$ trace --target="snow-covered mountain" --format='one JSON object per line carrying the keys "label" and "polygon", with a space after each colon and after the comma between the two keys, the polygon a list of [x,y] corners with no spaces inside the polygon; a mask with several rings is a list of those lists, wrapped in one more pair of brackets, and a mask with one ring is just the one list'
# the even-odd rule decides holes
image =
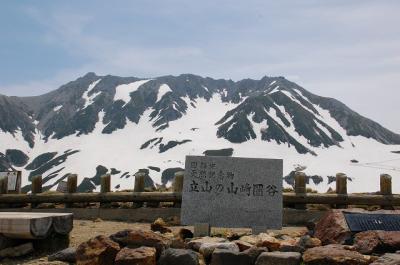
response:
{"label": "snow-covered mountain", "polygon": [[283,158],[285,174],[289,174],[297,165],[307,167],[304,172],[326,178],[344,170],[354,181],[349,186],[349,191],[375,191],[378,187],[380,173],[387,172],[394,177],[394,191],[400,191],[398,164],[400,160],[400,135],[387,130],[377,123],[360,115],[335,99],[317,96],[282,77],[265,77],[260,80],[247,79],[239,81],[205,78],[190,74],[143,79],[133,77],[99,76],[89,73],[45,95],[33,97],[9,97],[0,95],[0,171],[13,169],[22,170],[24,190],[29,190],[29,181],[32,176],[39,174],[43,176],[46,188],[53,188],[70,173],[78,173],[81,191],[98,189],[100,174],[112,173],[112,185],[116,190],[131,189],[134,183],[133,174],[140,168],[148,168],[155,183],[167,183],[175,171],[183,167],[185,155],[228,155],[250,157]]}

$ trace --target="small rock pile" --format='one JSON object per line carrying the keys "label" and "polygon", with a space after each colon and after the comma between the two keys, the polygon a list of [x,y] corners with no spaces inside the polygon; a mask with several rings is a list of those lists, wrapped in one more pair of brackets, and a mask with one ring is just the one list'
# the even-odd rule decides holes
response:
{"label": "small rock pile", "polygon": [[157,220],[151,227],[153,231],[135,230],[124,230],[109,236],[97,236],[81,244],[75,249],[70,248],[50,256],[48,260],[56,260],[74,262],[79,265],[109,265],[113,264],[122,265],[239,265],[353,265],[361,264],[386,265],[400,265],[400,249],[400,232],[369,231],[352,235],[343,223],[338,212],[332,211],[319,222],[312,231],[306,230],[285,230],[259,234],[259,235],[228,233],[223,236],[215,237],[202,237],[194,238],[190,230],[182,228],[178,233],[174,234],[162,220]]}

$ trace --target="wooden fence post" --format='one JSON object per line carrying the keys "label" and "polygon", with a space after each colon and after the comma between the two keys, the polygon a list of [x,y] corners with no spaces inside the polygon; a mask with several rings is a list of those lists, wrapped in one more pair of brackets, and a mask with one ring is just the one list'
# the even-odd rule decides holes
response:
{"label": "wooden fence post", "polygon": [[[69,174],[67,180],[67,193],[76,193],[77,189],[77,180],[78,176],[75,174]],[[67,208],[71,208],[73,207],[73,203],[66,203],[65,206]]]}
{"label": "wooden fence post", "polygon": [[106,175],[102,175],[100,179],[101,185],[101,187],[100,192],[103,193],[110,192],[111,190],[111,175],[109,174],[104,174]]}
{"label": "wooden fence post", "polygon": [[[336,194],[341,195],[346,195],[347,197],[347,175],[343,173],[337,173],[336,176]],[[336,205],[336,208],[340,209],[344,209],[349,207],[346,205]]]}
{"label": "wooden fence post", "polygon": [[[42,193],[42,176],[40,175],[36,176],[34,176],[32,177],[32,181],[31,185],[32,194],[37,194]],[[39,205],[36,203],[31,203],[31,208],[35,208]]]}
{"label": "wooden fence post", "polygon": [[[135,174],[135,181],[134,192],[144,192],[145,184],[145,173],[141,172],[139,172]],[[143,206],[143,203],[141,202],[135,203],[134,201],[133,206],[135,208],[139,208]]]}
{"label": "wooden fence post", "polygon": [[70,174],[68,175],[67,184],[67,193],[76,193],[77,189],[77,180],[78,176],[75,174]]}
{"label": "wooden fence post", "polygon": [[[182,193],[183,189],[184,173],[184,171],[179,171],[174,174],[173,191],[175,193]],[[181,203],[174,203],[174,207],[180,208],[181,207]]]}
{"label": "wooden fence post", "polygon": [[[295,193],[301,195],[306,195],[306,174],[303,172],[295,172]],[[306,209],[306,205],[304,204],[295,204],[295,208],[298,209]]]}
{"label": "wooden fence post", "polygon": [[[388,196],[392,196],[392,178],[390,175],[386,174],[381,174],[380,177],[380,194],[383,195]],[[388,210],[392,210],[395,209],[391,206],[381,206],[381,208]]]}
{"label": "wooden fence post", "polygon": [[[100,177],[100,193],[107,193],[111,191],[111,175],[109,174],[105,174]],[[108,208],[110,205],[110,203],[100,203],[100,208]]]}
{"label": "wooden fence post", "polygon": [[9,177],[5,176],[1,179],[0,180],[0,194],[7,194],[8,192],[8,178]]}

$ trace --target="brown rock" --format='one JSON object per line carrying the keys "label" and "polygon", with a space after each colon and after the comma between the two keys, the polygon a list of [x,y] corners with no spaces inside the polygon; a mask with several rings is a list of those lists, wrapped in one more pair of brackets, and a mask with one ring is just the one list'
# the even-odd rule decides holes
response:
{"label": "brown rock", "polygon": [[317,225],[316,223],[314,236],[319,239],[320,239],[323,245],[332,244],[343,244],[351,238],[352,234],[348,226],[343,214],[341,210],[331,210],[321,218]]}
{"label": "brown rock", "polygon": [[77,265],[108,265],[113,263],[117,254],[120,249],[118,244],[107,237],[101,235],[91,239],[90,240],[79,245],[76,252]]}
{"label": "brown rock", "polygon": [[141,247],[132,249],[132,248],[125,247],[120,251],[118,253],[115,259],[115,265],[156,265],[156,249],[151,247]]}
{"label": "brown rock", "polygon": [[111,239],[118,243],[122,246],[135,247],[139,247],[143,246],[150,247],[154,247],[157,252],[157,257],[167,248],[171,245],[171,240],[168,238],[156,233],[152,231],[136,230],[124,230],[110,236]]}
{"label": "brown rock", "polygon": [[377,231],[378,236],[382,243],[385,249],[390,250],[390,252],[394,252],[398,250],[400,250],[400,231]]}
{"label": "brown rock", "polygon": [[304,252],[305,248],[299,245],[299,239],[295,239],[291,238],[292,239],[287,239],[280,242],[280,246],[279,251],[284,252]]}
{"label": "brown rock", "polygon": [[171,233],[172,231],[172,230],[168,228],[166,223],[165,222],[162,218],[158,218],[155,222],[151,224],[151,230],[153,231],[157,231],[163,234],[166,233]]}
{"label": "brown rock", "polygon": [[350,248],[340,245],[329,245],[325,246],[317,247],[306,250],[303,256],[303,260],[305,265],[358,265],[370,264],[372,260],[370,256],[366,256],[359,253],[355,251],[349,250]]}
{"label": "brown rock", "polygon": [[261,247],[266,247],[271,251],[278,251],[281,245],[279,240],[277,239],[276,238],[264,233],[262,233],[258,235],[258,240],[256,244],[256,246]]}
{"label": "brown rock", "polygon": [[317,238],[314,238],[307,235],[301,237],[298,242],[298,246],[299,246],[305,249],[316,247],[318,247],[322,245],[322,241]]}
{"label": "brown rock", "polygon": [[361,253],[365,254],[378,253],[394,252],[400,249],[400,231],[366,231],[364,232],[357,233],[354,239],[354,245],[355,249]]}
{"label": "brown rock", "polygon": [[363,254],[370,254],[377,250],[381,244],[381,242],[378,237],[376,231],[367,231],[363,232],[357,233],[354,239],[354,245],[353,245],[357,251]]}
{"label": "brown rock", "polygon": [[236,240],[232,242],[235,243],[239,248],[240,252],[244,251],[251,248],[252,246],[253,248],[253,245],[244,241],[239,240]]}
{"label": "brown rock", "polygon": [[259,239],[258,236],[254,235],[244,235],[246,236],[242,236],[239,240],[250,244],[252,245],[256,245]]}

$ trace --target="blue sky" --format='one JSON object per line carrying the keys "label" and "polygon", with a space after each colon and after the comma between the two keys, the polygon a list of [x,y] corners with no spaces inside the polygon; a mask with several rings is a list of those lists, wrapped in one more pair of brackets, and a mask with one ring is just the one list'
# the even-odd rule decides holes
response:
{"label": "blue sky", "polygon": [[272,76],[284,76],[314,93],[339,99],[355,110],[393,130],[400,133],[400,87],[400,1],[313,1],[309,0],[295,1],[208,1],[161,0],[125,1],[24,1],[1,0],[0,5],[0,94],[13,95],[38,95],[49,91],[90,71],[100,74],[109,74],[125,76],[152,77],[169,74],[191,73],[219,78],[230,78],[236,80],[244,78],[260,78],[265,75]]}

